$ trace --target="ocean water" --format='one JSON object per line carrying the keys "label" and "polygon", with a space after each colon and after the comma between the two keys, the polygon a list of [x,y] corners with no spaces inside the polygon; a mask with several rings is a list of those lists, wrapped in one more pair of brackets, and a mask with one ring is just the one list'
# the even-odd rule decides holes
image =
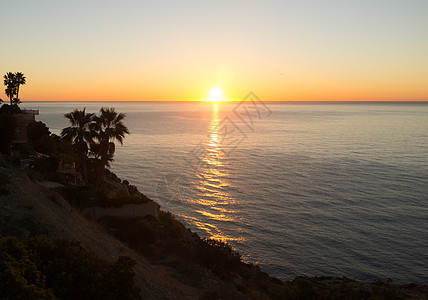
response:
{"label": "ocean water", "polygon": [[41,109],[37,119],[43,121],[56,133],[68,125],[63,115],[73,109],[86,107],[87,111],[96,112],[103,106],[111,106],[127,115],[125,122],[131,132],[122,147],[117,147],[112,170],[123,179],[127,179],[145,194],[158,202],[164,210],[169,210],[194,231],[202,236],[225,240],[243,255],[244,259],[257,264],[270,274],[288,280],[297,275],[310,275],[345,276],[360,280],[391,279],[396,283],[428,283],[428,103],[302,103],[266,103],[246,101],[242,103],[118,102],[25,102],[22,107]]}

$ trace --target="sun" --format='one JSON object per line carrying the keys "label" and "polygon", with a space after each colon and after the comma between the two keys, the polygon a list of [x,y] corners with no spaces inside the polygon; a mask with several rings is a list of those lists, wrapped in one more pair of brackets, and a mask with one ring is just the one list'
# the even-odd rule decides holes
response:
{"label": "sun", "polygon": [[215,88],[211,88],[209,96],[208,101],[223,101],[223,93],[221,89],[217,87],[213,87]]}

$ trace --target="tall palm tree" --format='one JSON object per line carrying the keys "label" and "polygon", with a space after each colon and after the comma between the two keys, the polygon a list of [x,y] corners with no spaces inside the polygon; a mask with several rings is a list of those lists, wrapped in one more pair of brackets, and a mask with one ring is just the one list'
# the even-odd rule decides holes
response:
{"label": "tall palm tree", "polygon": [[123,140],[126,134],[130,134],[128,128],[124,125],[123,121],[125,117],[125,114],[116,112],[114,108],[101,108],[100,115],[94,117],[94,131],[96,132],[95,139],[98,143],[94,144],[92,148],[94,153],[95,157],[99,159],[99,170],[97,184],[99,188],[102,185],[105,167],[108,166],[110,161],[112,161],[115,150],[115,145],[114,141],[118,141],[123,146]]}
{"label": "tall palm tree", "polygon": [[14,97],[16,94],[16,76],[14,73],[10,72],[9,72],[5,75],[4,76],[4,85],[6,86],[5,93],[7,97],[9,97],[11,106],[13,103],[14,105]]}
{"label": "tall palm tree", "polygon": [[16,98],[20,99],[19,98],[19,89],[20,85],[25,85],[26,83],[26,78],[23,73],[20,72],[16,72],[15,75],[16,93]]}
{"label": "tall palm tree", "polygon": [[82,110],[75,109],[71,112],[64,115],[70,122],[71,126],[64,128],[61,133],[61,137],[72,142],[74,150],[77,155],[78,166],[78,170],[82,172],[83,179],[86,185],[88,184],[88,175],[87,168],[89,144],[93,143],[93,135],[91,131],[91,125],[93,121],[94,115],[93,113],[85,113],[86,107]]}

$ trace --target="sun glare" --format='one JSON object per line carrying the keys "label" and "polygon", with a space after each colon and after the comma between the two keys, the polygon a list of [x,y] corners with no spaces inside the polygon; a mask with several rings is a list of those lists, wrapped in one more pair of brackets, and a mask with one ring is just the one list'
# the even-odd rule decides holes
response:
{"label": "sun glare", "polygon": [[221,89],[216,87],[210,90],[210,94],[208,100],[211,101],[223,101],[223,93]]}

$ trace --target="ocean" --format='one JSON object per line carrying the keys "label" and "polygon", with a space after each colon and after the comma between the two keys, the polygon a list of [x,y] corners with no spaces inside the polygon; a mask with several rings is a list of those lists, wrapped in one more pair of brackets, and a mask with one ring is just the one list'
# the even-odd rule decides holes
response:
{"label": "ocean", "polygon": [[243,255],[244,260],[257,264],[267,273],[287,281],[298,275],[319,276],[345,276],[363,281],[392,279],[393,283],[428,283],[428,103],[304,103],[262,102],[254,98],[240,102],[24,102],[21,107],[41,110],[36,120],[44,121],[56,135],[68,124],[63,114],[77,108],[96,113],[101,107],[115,107],[117,111],[126,113],[125,123],[132,134],[125,138],[123,146],[117,146],[112,171],[122,178],[137,186],[141,192],[158,202],[163,210],[170,211],[188,227],[203,237],[225,240]]}

